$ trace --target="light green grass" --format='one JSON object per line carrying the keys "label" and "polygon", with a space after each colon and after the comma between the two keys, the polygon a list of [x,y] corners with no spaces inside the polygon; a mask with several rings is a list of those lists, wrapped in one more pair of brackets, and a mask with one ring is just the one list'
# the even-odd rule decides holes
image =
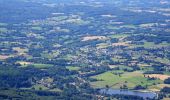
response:
{"label": "light green grass", "polygon": [[134,69],[128,66],[120,65],[118,66],[120,70],[125,70],[123,69],[132,70]]}
{"label": "light green grass", "polygon": [[36,89],[34,90],[40,90],[40,88],[43,90],[47,90],[48,88],[40,84],[37,84],[32,87]]}
{"label": "light green grass", "polygon": [[117,39],[121,38],[124,38],[130,35],[126,34],[112,34],[114,35],[110,35],[109,37],[114,38],[119,38]]}
{"label": "light green grass", "polygon": [[112,58],[113,61],[118,62],[123,62],[127,61],[127,59],[123,59],[114,57],[115,58]]}
{"label": "light green grass", "polygon": [[69,17],[65,16],[59,16],[57,17],[52,17],[51,20],[60,21],[65,20]]}
{"label": "light green grass", "polygon": [[45,68],[52,67],[54,65],[48,64],[34,64],[32,65],[36,68]]}
{"label": "light green grass", "polygon": [[158,57],[154,59],[155,61],[163,63],[168,65],[170,62],[170,60],[167,58],[160,58]]}
{"label": "light green grass", "polygon": [[68,54],[64,56],[63,55],[63,59],[68,60],[72,60],[72,56],[74,55]]}
{"label": "light green grass", "polygon": [[136,26],[131,24],[129,25],[125,25],[119,26],[122,28],[134,28],[135,30]]}
{"label": "light green grass", "polygon": [[80,67],[69,66],[65,68],[69,69],[71,71],[76,70],[76,71],[80,69]]}
{"label": "light green grass", "polygon": [[98,49],[106,48],[109,47],[109,44],[105,43],[101,43],[96,45]]}
{"label": "light green grass", "polygon": [[170,75],[170,74],[169,70],[168,72],[164,72],[165,75]]}
{"label": "light green grass", "polygon": [[141,41],[145,43],[142,45],[133,45],[133,47],[138,47],[151,48],[157,48],[170,46],[170,44],[166,43],[168,42],[163,42],[159,44],[156,44],[153,42]]}
{"label": "light green grass", "polygon": [[88,21],[81,19],[69,19],[69,21],[68,22],[73,24],[80,25],[86,25],[90,23],[90,21]]}
{"label": "light green grass", "polygon": [[146,79],[148,78],[145,78],[141,72],[127,72],[121,75],[122,76],[112,74],[111,70],[110,72],[106,72],[102,74],[97,75],[90,78],[94,78],[100,81],[92,82],[91,84],[93,87],[98,88],[102,88],[106,86],[107,85],[112,86],[112,88],[117,88],[115,89],[121,88],[119,87],[123,85],[121,84],[125,84],[125,81],[127,81],[126,85],[127,85],[129,89],[131,89],[135,87],[136,85],[140,85],[144,86],[149,85],[147,86],[153,85],[153,83],[159,84],[158,83],[163,81],[158,80],[154,80],[150,81]]}
{"label": "light green grass", "polygon": [[52,67],[54,65],[48,64],[40,64],[36,63],[34,64],[22,65],[21,67],[25,68],[23,67],[33,66],[33,67],[42,69]]}
{"label": "light green grass", "polygon": [[0,33],[6,33],[8,30],[5,28],[0,28]]}

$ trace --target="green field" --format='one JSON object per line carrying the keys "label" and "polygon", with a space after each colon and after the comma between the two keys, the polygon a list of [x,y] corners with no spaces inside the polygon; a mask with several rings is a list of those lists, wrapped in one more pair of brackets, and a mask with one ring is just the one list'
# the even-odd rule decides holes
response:
{"label": "green field", "polygon": [[105,43],[101,43],[96,45],[98,49],[106,48],[109,47],[109,44]]}
{"label": "green field", "polygon": [[145,44],[141,45],[132,45],[132,47],[138,47],[151,48],[159,48],[163,47],[170,46],[170,44],[166,43],[168,42],[163,42],[159,44],[156,44],[153,42],[141,41]]}
{"label": "green field", "polygon": [[75,70],[76,71],[80,69],[80,67],[69,66],[65,68],[69,69],[71,71]]}
{"label": "green field", "polygon": [[48,90],[48,88],[43,85],[37,84],[31,87],[34,88],[36,90]]}
{"label": "green field", "polygon": [[6,33],[8,31],[7,28],[0,28],[0,33]]}
{"label": "green field", "polygon": [[117,89],[124,84],[126,84],[127,85],[129,89],[133,89],[136,85],[148,86],[153,85],[153,83],[157,84],[163,82],[159,80],[146,80],[148,79],[144,77],[142,73],[138,71],[134,72],[126,72],[123,74],[119,76],[120,75],[115,75],[111,72],[113,71],[108,71],[110,72],[106,72],[95,76],[90,77],[93,78],[94,78],[98,80],[99,81],[93,82],[91,82],[91,85],[96,88],[102,88],[106,86],[107,85],[108,85],[113,88]]}
{"label": "green field", "polygon": [[48,64],[42,64],[37,63],[33,64],[24,64],[20,66],[22,67],[26,67],[33,66],[33,67],[42,69],[52,67],[54,65]]}
{"label": "green field", "polygon": [[119,38],[117,39],[121,38],[124,38],[130,35],[126,34],[112,34],[114,35],[110,35],[109,37],[114,38]]}

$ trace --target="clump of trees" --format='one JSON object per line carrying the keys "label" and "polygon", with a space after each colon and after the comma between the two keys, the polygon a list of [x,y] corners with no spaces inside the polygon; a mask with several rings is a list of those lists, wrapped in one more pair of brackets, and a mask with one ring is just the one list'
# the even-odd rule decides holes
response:
{"label": "clump of trees", "polygon": [[170,87],[163,87],[165,88],[161,89],[161,92],[166,93],[170,93]]}
{"label": "clump of trees", "polygon": [[168,78],[164,80],[165,85],[166,84],[170,84],[170,78]]}
{"label": "clump of trees", "polygon": [[139,85],[138,85],[134,87],[134,90],[146,89],[146,87]]}

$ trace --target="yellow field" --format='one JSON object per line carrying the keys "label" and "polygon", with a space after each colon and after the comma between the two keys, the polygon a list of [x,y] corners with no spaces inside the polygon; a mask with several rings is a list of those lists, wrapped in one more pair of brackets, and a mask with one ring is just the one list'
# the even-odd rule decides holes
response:
{"label": "yellow field", "polygon": [[149,76],[151,78],[157,78],[161,80],[166,80],[164,79],[170,78],[170,76],[168,75],[156,74],[147,74],[144,76],[148,77]]}

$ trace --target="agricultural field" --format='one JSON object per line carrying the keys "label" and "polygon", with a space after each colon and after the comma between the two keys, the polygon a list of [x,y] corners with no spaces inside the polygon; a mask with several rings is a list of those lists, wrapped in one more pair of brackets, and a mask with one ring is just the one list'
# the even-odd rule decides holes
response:
{"label": "agricultural field", "polygon": [[166,0],[84,0],[0,0],[0,84],[0,99],[4,100],[13,99],[23,100],[28,99],[52,100],[56,99],[73,100],[95,100],[99,99],[132,100],[144,100],[144,97],[136,95],[132,96],[127,94],[112,95],[99,92],[103,89],[136,91],[141,92],[148,92],[157,96],[151,98],[151,100],[168,100],[170,96],[170,15],[169,17],[170,9],[169,10],[170,1]]}
{"label": "agricultural field", "polygon": [[94,86],[99,88],[103,88],[107,85],[110,85],[108,86],[115,89],[119,89],[124,85],[126,85],[128,89],[133,89],[136,85],[140,85],[145,87],[152,86],[154,84],[158,84],[162,83],[162,81],[157,79],[155,80],[149,80],[143,76],[144,75],[140,72],[132,72],[126,73],[128,72],[124,73],[124,72],[121,74],[116,74],[115,76],[114,72],[105,72],[107,73],[100,74],[96,76],[91,77],[94,78],[98,80],[99,81],[93,82],[92,81],[92,85],[94,85]]}

